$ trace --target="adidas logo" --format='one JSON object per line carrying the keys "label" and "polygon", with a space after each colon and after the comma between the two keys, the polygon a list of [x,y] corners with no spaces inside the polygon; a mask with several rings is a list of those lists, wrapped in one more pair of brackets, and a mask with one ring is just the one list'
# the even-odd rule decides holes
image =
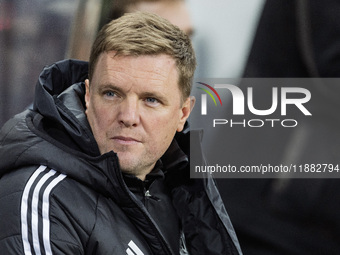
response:
{"label": "adidas logo", "polygon": [[128,243],[129,248],[127,248],[126,253],[128,255],[144,255],[144,254],[132,240]]}

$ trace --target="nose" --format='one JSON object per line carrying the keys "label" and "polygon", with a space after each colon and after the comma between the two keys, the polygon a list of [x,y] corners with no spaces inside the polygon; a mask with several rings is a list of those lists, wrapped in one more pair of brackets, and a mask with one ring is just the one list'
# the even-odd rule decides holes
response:
{"label": "nose", "polygon": [[126,127],[134,127],[138,125],[140,120],[138,101],[137,99],[131,98],[126,98],[120,103],[118,111],[118,122]]}

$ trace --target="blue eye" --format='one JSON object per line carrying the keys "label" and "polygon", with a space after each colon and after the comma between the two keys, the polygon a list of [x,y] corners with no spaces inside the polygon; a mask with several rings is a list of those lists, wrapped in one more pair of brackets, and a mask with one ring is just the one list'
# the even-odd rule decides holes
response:
{"label": "blue eye", "polygon": [[112,91],[109,91],[105,92],[105,95],[109,97],[111,97],[115,96],[115,93]]}
{"label": "blue eye", "polygon": [[145,100],[149,103],[158,103],[158,100],[154,98],[148,98]]}
{"label": "blue eye", "polygon": [[146,99],[144,100],[146,104],[150,107],[158,107],[162,102],[157,99],[153,97],[146,97],[148,98],[144,98]]}
{"label": "blue eye", "polygon": [[103,97],[107,100],[117,100],[115,99],[119,98],[119,93],[118,95],[115,91],[109,90],[105,91],[103,91]]}

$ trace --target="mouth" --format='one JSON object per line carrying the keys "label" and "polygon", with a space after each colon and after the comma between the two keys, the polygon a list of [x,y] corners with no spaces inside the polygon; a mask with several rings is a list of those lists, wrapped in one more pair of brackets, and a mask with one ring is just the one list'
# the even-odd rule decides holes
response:
{"label": "mouth", "polygon": [[113,141],[119,144],[126,145],[131,145],[136,144],[141,142],[141,141],[132,137],[122,136],[115,136],[111,138]]}

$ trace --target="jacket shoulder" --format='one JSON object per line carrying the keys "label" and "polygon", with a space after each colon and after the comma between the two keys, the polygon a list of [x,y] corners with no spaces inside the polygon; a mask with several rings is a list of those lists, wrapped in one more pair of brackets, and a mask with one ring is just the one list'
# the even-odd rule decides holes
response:
{"label": "jacket shoulder", "polygon": [[67,249],[66,254],[81,254],[95,222],[95,211],[97,200],[97,195],[87,187],[76,182],[72,179],[56,171],[45,166],[33,166],[19,169],[3,176],[0,180],[0,248],[10,254],[22,254],[24,250],[33,250],[36,252],[44,250],[46,254],[51,254],[56,249]]}

